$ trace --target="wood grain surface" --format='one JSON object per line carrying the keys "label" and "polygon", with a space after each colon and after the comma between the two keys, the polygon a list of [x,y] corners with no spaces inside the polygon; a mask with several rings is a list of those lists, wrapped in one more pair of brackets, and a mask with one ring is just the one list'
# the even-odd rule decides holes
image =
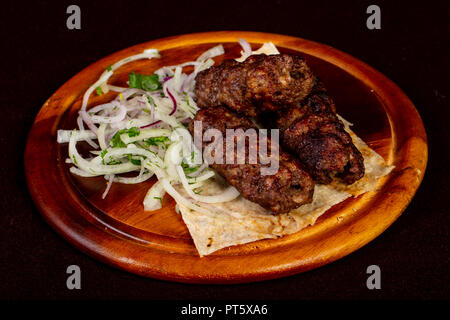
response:
{"label": "wood grain surface", "polygon": [[[358,249],[379,235],[397,219],[413,197],[423,177],[427,161],[427,139],[421,119],[410,100],[395,84],[380,73],[357,59],[328,46],[299,38],[267,33],[225,31],[183,35],[151,41],[128,48],[106,57],[89,66],[69,80],[48,99],[37,116],[28,138],[25,154],[25,168],[28,186],[33,199],[43,216],[54,229],[79,249],[104,262],[122,269],[145,276],[181,282],[202,283],[233,283],[257,281],[285,276],[316,268],[340,258]],[[181,217],[174,210],[174,200],[167,195],[163,200],[163,208],[153,212],[144,212],[142,203],[145,193],[155,180],[136,185],[113,184],[107,199],[100,199],[106,183],[103,177],[83,178],[71,175],[64,161],[67,156],[67,145],[57,145],[56,130],[76,128],[75,120],[84,92],[109,65],[127,56],[141,52],[145,49],[158,48],[163,58],[138,61],[125,65],[108,81],[112,84],[124,85],[131,70],[150,73],[164,65],[172,65],[195,59],[202,52],[219,43],[224,45],[226,53],[224,57],[217,57],[216,62],[239,55],[238,37],[249,41],[254,49],[264,42],[271,41],[282,51],[301,54],[317,75],[322,79],[336,103],[338,113],[354,124],[353,130],[372,148],[384,157],[387,162],[396,166],[395,170],[381,181],[376,191],[365,194],[355,199],[349,199],[327,211],[315,224],[297,233],[277,239],[265,240],[223,249],[200,259]],[[109,93],[100,97],[92,96],[88,108],[109,99],[114,95]]]}

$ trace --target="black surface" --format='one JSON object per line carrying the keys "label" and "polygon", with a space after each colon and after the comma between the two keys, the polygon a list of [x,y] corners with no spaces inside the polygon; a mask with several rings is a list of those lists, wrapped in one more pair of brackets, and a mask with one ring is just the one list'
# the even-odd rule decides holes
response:
{"label": "black surface", "polygon": [[[82,13],[82,30],[67,30],[66,23],[68,1],[38,1],[31,3],[9,2],[0,9],[0,31],[2,42],[0,141],[0,235],[0,297],[10,299],[77,299],[82,298],[167,299],[449,299],[449,178],[448,123],[449,115],[449,6],[446,1],[413,2],[409,1],[232,1],[223,2],[202,1],[180,4],[163,1],[122,2],[106,3],[77,1]],[[242,285],[186,285],[144,278],[118,270],[93,260],[64,241],[45,223],[29,197],[23,170],[23,155],[26,136],[36,114],[46,99],[69,78],[84,67],[110,53],[144,41],[178,34],[216,30],[245,30],[278,33],[302,37],[333,46],[358,58],[379,70],[399,85],[411,99],[421,114],[428,134],[430,157],[425,179],[415,197],[402,216],[383,234],[365,247],[339,261],[307,273],[276,280]],[[382,11],[382,30],[368,30],[365,25],[367,5],[377,3]],[[82,290],[66,289],[66,267],[71,264],[80,265],[82,272]],[[382,290],[366,289],[366,267],[372,264],[380,265],[382,275]]]}

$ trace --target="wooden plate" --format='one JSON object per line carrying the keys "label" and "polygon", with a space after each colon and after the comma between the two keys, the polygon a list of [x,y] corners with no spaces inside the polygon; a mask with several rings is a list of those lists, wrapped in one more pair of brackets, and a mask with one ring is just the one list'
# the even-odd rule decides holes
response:
{"label": "wooden plate", "polygon": [[[201,283],[232,283],[256,281],[295,274],[327,264],[356,250],[375,238],[397,219],[411,200],[423,177],[427,161],[427,141],[423,124],[417,111],[409,99],[394,83],[372,68],[358,60],[329,46],[298,38],[273,34],[234,31],[191,34],[151,41],[125,49],[102,59],[86,68],[68,81],[47,100],[37,116],[29,135],[25,155],[25,169],[29,188],[36,205],[50,225],[65,238],[82,251],[110,265],[145,276],[182,282]],[[354,124],[354,131],[396,168],[390,175],[381,181],[377,190],[334,206],[312,226],[292,235],[272,240],[265,240],[223,249],[200,259],[181,217],[174,210],[174,201],[167,195],[163,200],[163,208],[155,212],[144,212],[142,204],[145,193],[154,181],[135,185],[114,184],[107,199],[100,199],[106,183],[103,178],[81,178],[71,175],[64,161],[67,156],[67,145],[57,145],[56,130],[76,128],[75,120],[84,92],[108,66],[118,60],[149,48],[158,48],[162,55],[161,59],[137,61],[124,66],[110,79],[109,84],[124,85],[130,70],[150,73],[164,65],[172,65],[195,59],[202,52],[216,44],[223,43],[227,57],[238,57],[240,49],[237,38],[247,39],[255,47],[270,40],[282,51],[302,54],[312,68],[324,82],[335,101],[340,114]],[[91,99],[91,106],[113,96],[109,94]]]}

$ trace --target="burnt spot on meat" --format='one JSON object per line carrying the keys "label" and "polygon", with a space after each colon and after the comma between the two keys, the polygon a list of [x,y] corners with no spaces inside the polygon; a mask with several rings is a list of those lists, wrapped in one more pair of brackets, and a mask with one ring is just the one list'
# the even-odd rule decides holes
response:
{"label": "burnt spot on meat", "polygon": [[297,80],[305,78],[305,76],[302,72],[296,71],[291,71],[290,73],[291,77]]}

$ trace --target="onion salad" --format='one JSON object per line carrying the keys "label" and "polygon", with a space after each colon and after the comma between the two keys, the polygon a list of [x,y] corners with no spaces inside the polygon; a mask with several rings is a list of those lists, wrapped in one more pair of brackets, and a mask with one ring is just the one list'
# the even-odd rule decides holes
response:
{"label": "onion salad", "polygon": [[[106,185],[102,198],[106,197],[113,183],[134,184],[141,183],[155,176],[158,180],[148,191],[143,202],[146,211],[159,210],[162,206],[162,199],[166,192],[179,204],[202,213],[210,213],[200,204],[226,202],[238,197],[239,193],[233,186],[229,186],[218,195],[201,195],[201,188],[208,180],[214,178],[216,174],[203,159],[200,151],[195,148],[191,134],[187,129],[187,125],[194,117],[198,109],[194,99],[195,78],[198,73],[214,65],[213,58],[224,54],[224,49],[221,44],[206,51],[195,60],[172,66],[165,66],[148,75],[131,72],[129,76],[128,87],[120,87],[108,84],[108,80],[118,68],[125,64],[136,60],[161,58],[158,49],[149,49],[114,63],[101,74],[98,80],[87,89],[83,97],[77,120],[78,129],[57,131],[57,143],[68,143],[69,157],[65,162],[72,165],[70,173],[83,177],[104,176]],[[244,40],[238,39],[244,50],[240,59],[244,59],[252,54],[274,54],[279,53],[273,44],[264,44],[269,50],[252,52],[250,45]],[[101,95],[110,91],[118,93],[113,100],[87,109],[89,98],[94,94]],[[81,141],[87,142],[92,148],[89,157],[84,157],[77,151],[77,144]],[[185,66],[190,66],[195,69],[189,74],[182,73]],[[180,185],[184,190],[182,195],[174,185]]]}

